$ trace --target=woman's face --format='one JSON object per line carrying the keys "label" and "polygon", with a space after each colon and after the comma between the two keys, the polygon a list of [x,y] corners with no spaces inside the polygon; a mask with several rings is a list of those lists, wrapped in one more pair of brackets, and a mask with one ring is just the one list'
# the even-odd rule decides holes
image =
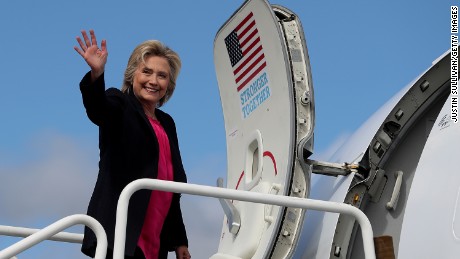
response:
{"label": "woman's face", "polygon": [[145,63],[140,63],[134,74],[133,83],[133,90],[135,95],[140,101],[145,109],[149,109],[150,110],[156,107],[160,100],[160,99],[164,97],[170,81],[170,67],[166,58],[157,56],[148,56],[145,61]]}

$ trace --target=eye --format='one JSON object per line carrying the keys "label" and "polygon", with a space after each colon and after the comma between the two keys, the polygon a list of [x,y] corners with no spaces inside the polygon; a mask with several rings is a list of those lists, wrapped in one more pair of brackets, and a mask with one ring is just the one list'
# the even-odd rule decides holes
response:
{"label": "eye", "polygon": [[159,73],[159,75],[158,76],[163,79],[166,79],[167,78],[167,74],[165,73]]}
{"label": "eye", "polygon": [[152,73],[153,72],[149,69],[145,68],[143,70],[142,68],[142,73],[147,74],[148,74],[148,75]]}

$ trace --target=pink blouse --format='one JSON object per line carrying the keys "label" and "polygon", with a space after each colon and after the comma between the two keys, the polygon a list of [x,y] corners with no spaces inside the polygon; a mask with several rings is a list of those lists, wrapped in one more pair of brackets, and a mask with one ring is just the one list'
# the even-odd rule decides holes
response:
{"label": "pink blouse", "polygon": [[[157,259],[159,255],[160,241],[160,236],[163,224],[169,210],[171,203],[173,194],[169,192],[157,191],[152,191],[142,230],[138,241],[138,245],[144,253],[146,259]],[[169,140],[167,135],[164,129],[158,121],[148,118],[153,128],[158,140],[159,146],[158,177],[156,179],[172,181],[173,179],[173,170]]]}

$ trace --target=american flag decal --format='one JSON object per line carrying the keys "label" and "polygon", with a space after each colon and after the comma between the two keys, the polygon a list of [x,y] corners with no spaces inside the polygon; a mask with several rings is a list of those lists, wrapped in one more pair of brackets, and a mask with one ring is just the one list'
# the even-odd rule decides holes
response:
{"label": "american flag decal", "polygon": [[226,46],[233,69],[238,92],[266,67],[265,57],[253,14],[251,11],[225,39]]}

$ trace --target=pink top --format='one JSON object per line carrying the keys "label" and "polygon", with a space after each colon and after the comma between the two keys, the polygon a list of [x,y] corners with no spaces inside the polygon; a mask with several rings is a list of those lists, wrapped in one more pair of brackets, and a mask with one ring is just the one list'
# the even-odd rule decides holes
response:
{"label": "pink top", "polygon": [[[158,191],[154,190],[151,195],[142,230],[138,241],[138,245],[144,253],[146,259],[157,259],[159,255],[160,241],[160,236],[163,224],[169,210],[171,203],[173,194],[169,192]],[[168,137],[164,129],[158,121],[148,118],[153,128],[158,140],[159,146],[158,177],[156,179],[172,181],[173,179],[173,170],[170,147]]]}

